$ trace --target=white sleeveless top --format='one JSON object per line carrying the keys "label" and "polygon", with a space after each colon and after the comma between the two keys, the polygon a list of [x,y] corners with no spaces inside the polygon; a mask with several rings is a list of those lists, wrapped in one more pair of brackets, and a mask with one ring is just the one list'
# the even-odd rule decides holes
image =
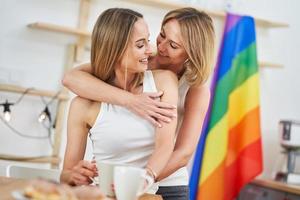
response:
{"label": "white sleeveless top", "polygon": [[[93,126],[90,130],[90,136],[93,146],[93,153],[96,160],[105,160],[117,163],[123,163],[140,167],[145,167],[149,158],[154,150],[155,130],[153,126],[147,121],[134,114],[125,108],[120,106],[110,104],[102,102],[101,104],[99,113]],[[165,186],[188,185],[189,180],[187,168],[183,167],[159,182],[159,186]],[[189,86],[185,80],[185,76],[183,75],[179,82],[178,120],[178,123],[176,133],[176,137],[182,122],[184,111],[184,107],[185,97],[189,88]],[[153,76],[151,71],[144,72],[143,92],[157,92]]]}
{"label": "white sleeveless top", "polygon": [[[177,112],[178,110],[177,119],[178,119],[176,131],[176,137],[177,137],[179,130],[181,126],[184,114],[184,110],[185,98],[190,87],[187,82],[185,76],[185,74],[183,74],[179,81],[178,92],[179,97],[178,99]],[[182,167],[169,176],[164,179],[160,181],[159,186],[177,186],[188,185],[189,183],[189,176],[188,172],[187,167]]]}
{"label": "white sleeveless top", "polygon": [[[90,137],[92,141],[94,155],[96,160],[106,160],[110,162],[126,164],[141,167],[145,167],[149,158],[154,151],[155,135],[155,130],[153,125],[149,122],[136,115],[123,107],[102,102],[101,104],[99,113],[93,126],[90,130]],[[151,71],[147,71],[144,73],[143,92],[157,92],[153,76]]]}

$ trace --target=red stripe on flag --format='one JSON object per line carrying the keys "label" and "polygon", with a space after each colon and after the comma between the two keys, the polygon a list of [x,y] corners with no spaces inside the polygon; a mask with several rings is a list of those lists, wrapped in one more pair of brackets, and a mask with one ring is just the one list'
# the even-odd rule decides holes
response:
{"label": "red stripe on flag", "polygon": [[263,167],[262,165],[262,161],[261,139],[260,138],[245,148],[244,148],[237,157],[237,158],[230,166],[226,167],[225,178],[225,186],[224,190],[225,192],[225,196],[224,200],[231,200],[235,198],[244,185],[251,181],[254,178],[261,172]]}
{"label": "red stripe on flag", "polygon": [[248,145],[260,138],[260,125],[259,116],[260,110],[258,106],[247,113],[238,124],[229,131],[228,148],[226,163],[226,165],[230,165],[236,158],[239,153]]}

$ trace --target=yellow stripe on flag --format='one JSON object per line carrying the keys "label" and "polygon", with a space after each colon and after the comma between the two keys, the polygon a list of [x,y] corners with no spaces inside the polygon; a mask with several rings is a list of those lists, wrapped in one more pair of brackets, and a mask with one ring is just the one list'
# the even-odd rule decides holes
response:
{"label": "yellow stripe on flag", "polygon": [[228,132],[228,117],[226,112],[225,114],[221,119],[210,131],[206,139],[205,151],[203,159],[203,164],[201,172],[201,177],[200,184],[202,184],[213,172],[220,164],[225,158],[227,152]]}
{"label": "yellow stripe on flag", "polygon": [[258,72],[250,77],[241,85],[232,92],[229,97],[228,117],[228,121],[229,129],[237,125],[241,120],[249,111],[258,106],[259,102],[259,80]]}

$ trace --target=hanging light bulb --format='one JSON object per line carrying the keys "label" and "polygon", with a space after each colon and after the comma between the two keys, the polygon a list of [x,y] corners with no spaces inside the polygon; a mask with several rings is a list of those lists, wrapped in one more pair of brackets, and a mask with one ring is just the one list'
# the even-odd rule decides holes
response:
{"label": "hanging light bulb", "polygon": [[9,111],[5,111],[4,113],[4,117],[5,121],[9,122],[11,119],[11,112]]}
{"label": "hanging light bulb", "polygon": [[47,106],[45,108],[39,116],[38,120],[41,124],[43,122],[48,118],[50,122],[51,120],[51,115]]}
{"label": "hanging light bulb", "polygon": [[44,112],[42,112],[39,116],[38,120],[41,124],[46,118],[46,116]]}
{"label": "hanging light bulb", "polygon": [[11,119],[11,112],[9,106],[5,108],[4,111],[4,117],[5,121],[9,122]]}
{"label": "hanging light bulb", "polygon": [[3,112],[4,120],[8,122],[11,120],[11,113],[10,106],[15,104],[11,103],[9,103],[7,99],[5,102],[5,103],[0,104],[0,106],[1,104],[4,108]]}

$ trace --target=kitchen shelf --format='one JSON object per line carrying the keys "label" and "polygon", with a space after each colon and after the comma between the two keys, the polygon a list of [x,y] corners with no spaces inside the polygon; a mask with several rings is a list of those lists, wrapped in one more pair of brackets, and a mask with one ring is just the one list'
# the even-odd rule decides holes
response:
{"label": "kitchen shelf", "polygon": [[300,186],[298,185],[289,184],[282,182],[272,180],[262,179],[254,179],[254,180],[249,183],[251,183],[260,186],[269,188],[275,190],[283,191],[283,192],[295,194],[300,195]]}
{"label": "kitchen shelf", "polygon": [[[53,97],[57,96],[56,98],[60,100],[64,100],[65,101],[69,99],[69,95],[63,92],[57,95],[57,92],[48,91],[44,90],[32,89],[33,90],[29,90],[27,94],[38,96]],[[4,84],[0,84],[0,91],[10,92],[19,93],[24,93],[28,88],[21,87],[19,86]]]}
{"label": "kitchen shelf", "polygon": [[26,162],[39,163],[47,163],[51,164],[52,167],[58,167],[60,162],[60,157],[59,159],[58,153],[59,149],[56,147],[60,145],[60,144],[62,128],[63,122],[64,110],[66,103],[69,98],[69,96],[64,89],[60,90],[60,92],[59,93],[51,91],[35,89],[36,88],[26,88],[14,85],[2,84],[0,84],[0,91],[2,92],[23,93],[24,95],[25,91],[28,95],[41,96],[46,97],[57,98],[58,100],[56,120],[56,125],[54,135],[55,135],[54,140],[54,148],[52,155],[48,156],[32,157],[26,157],[0,154],[0,159],[5,160],[9,160]]}
{"label": "kitchen shelf", "polygon": [[[68,34],[80,36],[84,36],[89,37],[91,36],[91,33],[79,29],[66,27],[58,25],[47,23],[41,22],[37,22],[29,25],[28,26],[32,28],[41,29],[54,32],[58,32]],[[263,67],[281,68],[284,66],[281,64],[265,61],[261,61],[258,66]],[[126,0],[129,1],[134,1],[132,0]],[[150,1],[154,1],[156,0],[152,0]]]}
{"label": "kitchen shelf", "polygon": [[285,66],[282,64],[271,62],[266,61],[262,61],[260,62],[259,63],[259,67],[262,67],[266,68],[264,67],[271,68],[282,68]]}
{"label": "kitchen shelf", "polygon": [[[170,2],[163,0],[142,0],[144,1],[136,0],[121,0],[123,1],[143,5],[162,8],[170,9],[174,9],[191,6],[199,10],[203,10],[213,17],[221,18],[225,18],[226,14],[225,12],[221,11],[217,11],[207,10],[200,7],[196,5],[184,3],[176,2]],[[43,22],[34,22],[36,23],[32,23],[28,24],[28,27],[36,29],[47,30],[47,31],[58,32],[77,36],[90,37],[91,33],[85,30],[84,30],[77,28],[68,27],[66,26]],[[254,17],[255,21],[258,26],[263,26],[269,28],[284,28],[289,27],[289,24],[285,23],[272,21],[260,18]]]}
{"label": "kitchen shelf", "polygon": [[79,28],[73,28],[65,26],[53,24],[52,23],[40,22],[34,22],[36,23],[32,23],[28,24],[28,27],[35,29],[39,29],[49,31],[62,33],[72,35],[79,36],[90,37],[91,35],[91,33],[87,31],[78,29]]}
{"label": "kitchen shelf", "polygon": [[[213,11],[201,8],[202,7],[192,4],[183,3],[177,2],[170,2],[163,0],[142,0],[144,1],[138,0],[122,0],[122,1],[144,5],[162,8],[171,9],[175,9],[185,7],[193,7],[199,10],[202,10],[208,13],[210,16],[220,18],[225,18],[226,14],[224,11]],[[285,23],[272,21],[260,18],[254,17],[255,20],[257,25],[266,27],[271,28],[282,28],[289,27],[289,24]]]}
{"label": "kitchen shelf", "polygon": [[58,165],[60,162],[60,158],[52,156],[47,156],[29,157],[20,156],[10,155],[0,154],[0,160],[5,160],[14,161],[23,162],[40,163],[49,163],[54,165]]}

